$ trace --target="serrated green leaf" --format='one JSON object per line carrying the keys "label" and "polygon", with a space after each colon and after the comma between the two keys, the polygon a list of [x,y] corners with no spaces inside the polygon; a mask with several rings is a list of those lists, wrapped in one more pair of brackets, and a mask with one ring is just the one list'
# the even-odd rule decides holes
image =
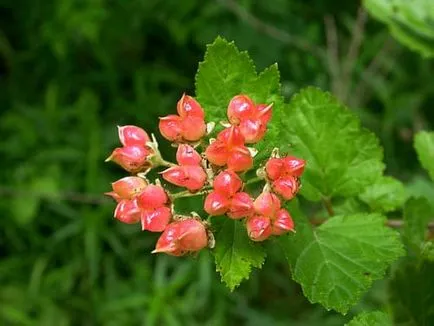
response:
{"label": "serrated green leaf", "polygon": [[306,88],[292,98],[281,119],[281,127],[282,133],[281,142],[291,143],[293,153],[307,161],[306,169],[303,175],[301,194],[311,200],[319,200],[323,197],[342,196],[346,197],[356,195],[380,177],[384,168],[382,161],[383,153],[378,140],[374,134],[362,128],[359,119],[340,103],[330,94],[315,88]]}
{"label": "serrated green leaf", "polygon": [[419,262],[411,260],[408,260],[401,263],[390,283],[389,288],[390,292],[389,296],[396,325],[402,325],[415,326],[424,325],[429,326],[434,325],[434,262],[424,261]]}
{"label": "serrated green leaf", "polygon": [[387,212],[392,211],[398,208],[404,204],[406,198],[406,194],[404,186],[400,181],[394,178],[385,176],[379,179],[373,184],[367,187],[359,196],[362,201],[369,205],[372,210],[380,212]]}
{"label": "serrated green leaf", "polygon": [[434,132],[428,132],[422,131],[417,134],[414,139],[414,146],[418,155],[419,160],[422,165],[428,172],[432,180],[434,180]]}
{"label": "serrated green leaf", "polygon": [[278,240],[283,248],[291,269],[294,280],[301,284],[305,296],[313,303],[321,303],[326,309],[332,309],[345,314],[352,306],[358,302],[364,292],[368,290],[374,280],[382,278],[388,266],[396,259],[403,254],[403,247],[397,232],[385,226],[385,218],[378,214],[360,214],[333,217],[314,231],[307,220],[295,205],[291,203],[289,210],[294,218],[297,232],[295,235],[283,236]]}
{"label": "serrated green leaf", "polygon": [[379,311],[375,311],[373,312],[367,312],[359,314],[348,323],[345,325],[348,326],[393,326],[392,321],[389,315],[383,312]]}
{"label": "serrated green leaf", "polygon": [[427,231],[427,225],[433,215],[433,210],[430,205],[430,204],[426,198],[410,198],[406,203],[404,209],[404,228],[403,233],[406,244],[412,249],[419,253]]}
{"label": "serrated green leaf", "polygon": [[434,3],[430,0],[415,0],[411,1],[405,0],[364,0],[364,5],[370,14],[387,25],[393,36],[399,41],[411,49],[417,51],[424,56],[429,57],[434,57]]}
{"label": "serrated green leaf", "polygon": [[[205,109],[207,121],[212,121],[217,122],[227,120],[227,107],[233,96],[240,94],[245,94],[249,96],[257,103],[274,103],[273,108],[273,116],[268,126],[268,131],[265,138],[256,147],[263,156],[267,155],[272,149],[278,139],[279,129],[278,123],[283,105],[283,97],[281,96],[280,75],[276,64],[270,66],[258,75],[252,60],[246,52],[242,52],[237,49],[233,42],[229,42],[219,36],[212,44],[208,46],[205,54],[204,61],[199,64],[199,68],[196,77],[196,95],[198,100]],[[259,161],[262,156],[258,156],[257,159]]]}
{"label": "serrated green leaf", "polygon": [[214,253],[217,270],[220,274],[222,279],[231,290],[235,289],[244,279],[248,279],[252,267],[260,268],[264,262],[266,254],[264,250],[260,244],[252,242],[248,237],[246,229],[241,221],[237,221],[222,217],[212,222],[215,227],[215,238],[216,244]]}

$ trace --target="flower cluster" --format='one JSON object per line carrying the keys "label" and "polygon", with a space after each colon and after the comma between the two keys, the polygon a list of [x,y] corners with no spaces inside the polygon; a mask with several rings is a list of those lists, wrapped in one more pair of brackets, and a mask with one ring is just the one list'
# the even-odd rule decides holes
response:
{"label": "flower cluster", "polygon": [[[258,177],[244,182],[239,175],[253,168],[255,149],[247,147],[263,139],[272,116],[272,104],[256,104],[246,95],[241,94],[233,97],[227,107],[228,122],[220,122],[224,129],[218,132],[215,138],[211,137],[214,122],[206,124],[204,111],[200,104],[192,97],[184,94],[177,104],[177,114],[160,118],[159,128],[162,135],[177,147],[176,158],[177,164],[166,161],[158,150],[158,144],[153,134],[151,139],[144,130],[135,126],[127,126],[119,127],[119,139],[123,146],[114,150],[108,159],[113,161],[132,174],[113,183],[111,192],[106,193],[118,202],[113,216],[121,222],[129,224],[141,223],[142,229],[152,232],[162,232],[152,253],[164,253],[175,256],[179,256],[213,246],[213,241],[211,217],[222,218],[225,214],[228,218],[237,220],[244,219],[248,235],[252,241],[262,241],[273,235],[278,236],[294,230],[294,224],[288,211],[282,207],[282,201],[292,199],[297,193],[300,187],[300,177],[304,171],[305,161],[292,156],[280,157],[278,150],[274,150],[269,160],[257,172]],[[175,213],[174,201],[184,197],[205,195],[204,210],[209,216],[208,221],[204,221],[193,211],[189,217]],[[147,178],[147,174],[152,168],[167,167],[160,173],[163,180],[171,184],[186,189],[173,193],[158,179],[152,184]],[[262,191],[255,200],[245,189],[247,184],[260,181],[266,182]]]}

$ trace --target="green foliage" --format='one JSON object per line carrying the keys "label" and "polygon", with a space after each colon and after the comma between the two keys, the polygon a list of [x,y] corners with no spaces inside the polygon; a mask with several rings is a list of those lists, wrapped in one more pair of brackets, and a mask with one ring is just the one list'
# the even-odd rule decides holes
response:
{"label": "green foliage", "polygon": [[215,236],[216,244],[214,251],[215,259],[217,270],[221,275],[222,281],[232,290],[240,284],[242,280],[247,279],[251,272],[251,267],[255,267],[259,268],[263,265],[265,258],[265,253],[260,244],[255,244],[248,238],[246,230],[241,221],[235,221],[224,217],[220,217],[221,220],[216,222]]}
{"label": "green foliage", "polygon": [[312,303],[320,303],[328,309],[334,309],[345,314],[360,298],[363,293],[371,286],[372,281],[383,277],[388,265],[403,254],[403,249],[396,232],[384,226],[385,218],[377,214],[360,214],[344,216],[335,216],[319,227],[314,231],[304,216],[293,205],[289,208],[293,215],[297,226],[297,233],[284,238],[279,241],[282,246],[291,269],[294,280],[300,283],[306,296]]}
{"label": "green foliage", "polygon": [[419,132],[415,137],[414,141],[414,145],[418,155],[419,160],[422,165],[428,172],[432,180],[434,180],[434,132]]}
{"label": "green foliage", "polygon": [[428,223],[432,217],[433,211],[428,201],[424,198],[410,198],[406,203],[404,207],[404,221],[405,225],[403,233],[404,238],[409,248],[410,249],[419,253],[421,249],[422,244],[426,238],[427,226]]}
{"label": "green foliage", "polygon": [[416,0],[412,1],[404,0],[364,0],[364,6],[373,16],[387,25],[390,31],[395,38],[413,50],[417,51],[425,57],[434,57],[434,3],[430,0]]}
{"label": "green foliage", "polygon": [[346,107],[341,104],[331,95],[314,88],[308,88],[293,96],[281,120],[281,126],[283,134],[282,138],[291,145],[291,152],[308,161],[302,180],[303,184],[302,194],[310,200],[318,201],[322,198],[341,196],[353,196],[358,194],[367,186],[374,182],[380,177],[384,167],[382,160],[383,154],[378,141],[374,134],[362,128],[358,119]]}
{"label": "green foliage", "polygon": [[374,183],[366,188],[359,196],[362,201],[369,205],[372,210],[380,212],[387,212],[392,211],[402,206],[406,198],[405,188],[401,182],[391,177],[382,177]]}
{"label": "green foliage", "polygon": [[391,326],[393,325],[391,320],[390,319],[389,315],[383,312],[377,311],[373,312],[368,312],[362,313],[358,315],[346,325],[349,326]]}

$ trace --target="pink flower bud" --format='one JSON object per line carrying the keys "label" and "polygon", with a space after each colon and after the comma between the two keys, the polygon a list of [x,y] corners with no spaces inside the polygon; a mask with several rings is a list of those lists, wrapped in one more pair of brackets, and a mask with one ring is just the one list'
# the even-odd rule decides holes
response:
{"label": "pink flower bud", "polygon": [[222,215],[226,213],[229,207],[230,201],[228,197],[223,194],[219,192],[214,191],[207,195],[204,205],[204,210],[210,215],[215,216]]}
{"label": "pink flower bud", "polygon": [[203,118],[201,118],[194,116],[188,116],[184,118],[183,117],[182,124],[182,133],[181,133],[184,139],[188,141],[197,141],[201,139],[206,133],[206,125]]}
{"label": "pink flower bud", "polygon": [[113,192],[117,194],[120,198],[125,199],[131,199],[141,192],[147,187],[148,183],[142,178],[134,176],[128,176],[130,177],[125,177],[112,183]]}
{"label": "pink flower bud", "polygon": [[156,245],[156,249],[151,253],[165,253],[174,256],[181,256],[187,253],[199,251],[207,246],[208,242],[208,238],[206,229],[201,221],[192,218],[183,220],[175,221],[168,225],[158,240]]}
{"label": "pink flower bud", "polygon": [[244,95],[237,95],[232,98],[228,106],[227,113],[229,121],[234,124],[237,124],[246,119],[250,118],[254,114],[255,106],[252,100],[248,96]]}
{"label": "pink flower bud", "polygon": [[200,155],[192,146],[184,144],[180,144],[177,150],[176,157],[177,162],[181,165],[200,165],[202,159]]}
{"label": "pink flower bud", "polygon": [[227,148],[230,149],[234,147],[243,146],[245,141],[244,137],[241,133],[241,132],[239,128],[240,127],[232,126],[221,131],[217,136],[217,140],[219,140],[226,144]]}
{"label": "pink flower bud", "polygon": [[260,104],[256,106],[256,117],[265,125],[271,120],[272,114],[272,110],[273,104],[268,104],[270,105],[264,104]]}
{"label": "pink flower bud", "polygon": [[140,208],[139,208],[136,200],[134,198],[133,200],[123,199],[117,205],[114,213],[114,217],[120,221],[127,224],[134,224],[139,222],[140,218]]}
{"label": "pink flower bud", "polygon": [[169,115],[165,117],[161,117],[159,123],[159,130],[163,137],[170,141],[181,141],[182,139],[182,132],[183,130],[182,121],[180,117],[176,115]]}
{"label": "pink flower bud", "polygon": [[279,178],[283,175],[284,171],[284,163],[282,159],[278,158],[270,158],[267,162],[265,166],[265,168],[267,175],[270,180],[275,180]]}
{"label": "pink flower bud", "polygon": [[251,240],[256,241],[263,241],[265,240],[271,235],[272,231],[270,218],[268,218],[263,216],[255,215],[257,216],[250,217],[247,221],[246,226],[248,234]]}
{"label": "pink flower bud", "polygon": [[148,135],[142,128],[132,125],[127,125],[125,126],[118,126],[118,130],[119,138],[121,142],[124,146],[146,146],[146,142],[147,142],[151,141]]}
{"label": "pink flower bud", "polygon": [[153,232],[160,232],[164,231],[166,227],[169,223],[172,215],[170,208],[163,206],[161,207],[142,211],[140,217],[142,226],[142,230],[147,230]]}
{"label": "pink flower bud", "polygon": [[295,197],[299,189],[299,183],[297,178],[292,176],[285,176],[287,177],[282,177],[278,179],[273,182],[272,187],[274,192],[280,195],[286,200],[290,200]]}
{"label": "pink flower bud", "polygon": [[231,152],[228,158],[227,163],[228,169],[236,172],[240,172],[248,170],[252,168],[253,166],[253,159],[248,149],[244,146],[240,147],[238,147],[232,151]]}
{"label": "pink flower bud", "polygon": [[203,120],[204,120],[205,114],[201,106],[193,97],[183,94],[183,95],[177,104],[177,111],[180,117],[183,118],[187,116],[192,116],[197,117]]}
{"label": "pink flower bud", "polygon": [[127,171],[132,172],[137,172],[150,164],[146,161],[148,157],[151,152],[150,150],[142,146],[127,146],[120,148],[116,148],[112,153],[109,158],[106,159],[106,161],[113,161],[119,165]]}
{"label": "pink flower bud", "polygon": [[234,219],[238,219],[251,216],[254,213],[253,202],[252,198],[246,193],[244,192],[239,192],[234,195],[231,200],[228,213],[227,214],[230,218]]}
{"label": "pink flower bud", "polygon": [[205,172],[201,166],[186,165],[188,166],[177,166],[169,168],[162,172],[162,175],[165,180],[175,185],[186,188],[191,191],[195,191],[201,189],[204,185],[206,181],[207,177]]}
{"label": "pink flower bud", "polygon": [[219,166],[223,166],[226,165],[229,154],[229,152],[225,143],[221,141],[217,140],[216,140],[208,146],[205,152],[205,155],[208,161],[215,165]]}
{"label": "pink flower bud", "polygon": [[105,192],[104,194],[111,197],[117,202],[119,203],[122,199],[116,192],[112,191],[110,192]]}
{"label": "pink flower bud", "polygon": [[242,121],[239,126],[241,134],[244,136],[246,144],[247,143],[256,143],[262,139],[265,135],[266,131],[266,125],[264,124],[259,120],[257,120],[248,119]]}
{"label": "pink flower bud", "polygon": [[155,185],[150,184],[136,197],[138,202],[139,207],[146,210],[151,209],[158,208],[164,206],[168,202],[168,198],[166,193],[161,186]]}
{"label": "pink flower bud", "polygon": [[227,196],[231,196],[233,195],[241,189],[242,185],[242,181],[238,175],[232,171],[228,170],[225,170],[220,173],[215,177],[213,185],[214,189],[218,192],[219,192],[229,195]]}
{"label": "pink flower bud", "polygon": [[294,223],[290,215],[287,210],[283,209],[280,209],[276,214],[275,218],[272,222],[272,234],[275,235],[280,235],[294,230]]}
{"label": "pink flower bud", "polygon": [[257,213],[266,217],[274,217],[276,213],[280,208],[281,207],[281,203],[278,197],[272,193],[270,192],[263,192],[258,196],[254,202],[254,208],[256,212]]}
{"label": "pink flower bud", "polygon": [[294,177],[299,177],[303,174],[306,162],[305,160],[297,158],[292,156],[288,156],[288,157],[283,158],[283,163],[285,168],[285,172],[289,175],[296,176]]}

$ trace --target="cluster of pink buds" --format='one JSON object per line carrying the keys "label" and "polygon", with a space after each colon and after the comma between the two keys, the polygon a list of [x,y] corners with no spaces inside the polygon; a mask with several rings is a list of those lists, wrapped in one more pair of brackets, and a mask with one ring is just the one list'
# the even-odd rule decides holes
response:
{"label": "cluster of pink buds", "polygon": [[[204,111],[199,103],[193,98],[184,94],[177,104],[178,115],[170,115],[160,119],[159,127],[161,134],[177,148],[176,157],[177,164],[166,161],[162,158],[154,135],[150,138],[144,130],[135,126],[127,126],[119,127],[119,139],[123,146],[114,150],[108,159],[116,163],[133,175],[121,179],[113,183],[111,192],[106,193],[118,202],[113,216],[121,222],[129,224],[141,223],[142,230],[153,232],[162,232],[152,253],[164,253],[175,256],[196,252],[206,247],[213,247],[212,225],[209,221],[212,216],[225,216],[237,220],[244,219],[249,237],[254,241],[262,241],[273,235],[278,236],[294,230],[294,224],[290,215],[286,209],[281,207],[283,201],[292,199],[297,193],[300,187],[299,179],[304,170],[305,161],[291,156],[283,157],[275,150],[264,166],[257,171],[259,178],[244,182],[239,174],[253,168],[254,149],[247,146],[263,139],[272,115],[272,104],[255,104],[247,95],[238,95],[232,98],[227,108],[228,122],[220,122],[224,127],[214,138],[210,137],[214,123],[206,124]],[[209,216],[208,221],[203,221],[200,216],[193,212],[188,216],[180,215],[175,212],[174,201],[184,197],[205,196],[204,210]],[[152,184],[146,177],[149,170],[163,166],[167,168],[160,172],[163,180],[186,190],[170,193],[167,186],[158,179]],[[262,192],[255,200],[244,189],[245,184],[263,180],[266,183]]]}

